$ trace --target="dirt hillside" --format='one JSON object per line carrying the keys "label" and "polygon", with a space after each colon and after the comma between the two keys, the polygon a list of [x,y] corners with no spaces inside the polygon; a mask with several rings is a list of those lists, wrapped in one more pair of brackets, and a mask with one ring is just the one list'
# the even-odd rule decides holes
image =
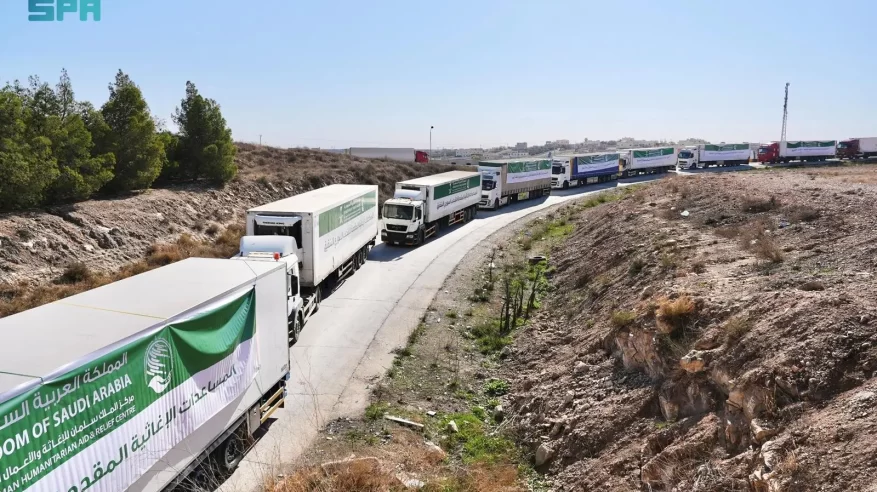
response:
{"label": "dirt hillside", "polygon": [[551,475],[558,490],[815,491],[872,490],[877,481],[877,287],[873,281],[877,258],[877,170],[868,166],[836,169],[764,171],[672,178],[643,188],[623,200],[579,213],[571,236],[551,256],[554,289],[536,319],[517,337],[505,369],[512,384],[510,417],[525,444],[548,461],[538,469]]}
{"label": "dirt hillside", "polygon": [[240,170],[239,175],[223,189],[215,189],[199,183],[150,190],[130,197],[92,200],[62,207],[0,215],[0,285],[56,279],[69,265],[81,262],[94,272],[105,273],[116,271],[125,264],[142,259],[150,247],[156,243],[170,243],[186,233],[196,240],[209,240],[220,235],[229,226],[241,223],[247,208],[330,184],[341,183],[379,184],[382,201],[391,195],[396,181],[453,169],[449,166],[430,164],[410,164],[378,159],[360,159],[344,155],[300,149],[279,149],[238,143],[237,162]]}

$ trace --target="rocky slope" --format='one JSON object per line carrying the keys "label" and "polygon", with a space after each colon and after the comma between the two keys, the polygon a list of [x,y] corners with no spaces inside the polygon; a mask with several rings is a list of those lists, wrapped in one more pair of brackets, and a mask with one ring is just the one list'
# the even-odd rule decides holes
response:
{"label": "rocky slope", "polygon": [[647,187],[618,202],[581,212],[567,244],[552,254],[554,292],[535,321],[517,339],[507,367],[512,384],[511,419],[526,444],[547,462],[541,468],[555,477],[559,490],[694,490],[698,491],[867,490],[877,482],[877,379],[877,287],[874,282],[877,223],[877,169],[859,167],[838,169],[766,171],[673,178]]}
{"label": "rocky slope", "polygon": [[127,197],[93,200],[60,207],[0,215],[0,286],[25,282],[55,280],[69,264],[82,262],[95,272],[104,273],[115,271],[126,264],[143,258],[146,250],[156,243],[171,242],[185,233],[196,239],[207,240],[217,236],[229,225],[240,223],[247,208],[329,184],[344,183],[379,184],[382,200],[391,194],[396,181],[449,170],[448,166],[398,163],[394,161],[363,159],[342,155],[299,149],[279,149],[239,143],[237,161],[240,171],[238,177],[221,190],[197,183],[150,190]]}

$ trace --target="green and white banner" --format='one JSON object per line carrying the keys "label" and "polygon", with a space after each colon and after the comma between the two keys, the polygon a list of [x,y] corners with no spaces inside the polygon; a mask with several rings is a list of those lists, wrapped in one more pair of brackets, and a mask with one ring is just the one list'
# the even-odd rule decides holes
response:
{"label": "green and white banner", "polygon": [[790,156],[831,156],[835,155],[836,147],[836,141],[790,141],[786,143],[786,151],[785,155]]}
{"label": "green and white banner", "polygon": [[[81,492],[88,490],[110,492],[125,490],[193,432],[244,393],[253,380],[258,367],[257,352],[254,346],[255,316],[255,293],[251,287],[190,314],[169,321],[89,357],[87,361],[70,365],[45,378],[39,383],[0,403],[0,491]],[[63,329],[63,320],[59,320],[59,329]]]}
{"label": "green and white banner", "polygon": [[[321,251],[328,251],[344,241],[351,235],[365,233],[374,236],[377,232],[377,203],[378,197],[376,191],[372,191],[324,212],[319,215],[319,240]],[[331,255],[325,258],[332,259]]]}
{"label": "green and white banner", "polygon": [[700,158],[701,161],[714,161],[737,160],[748,160],[752,154],[748,144],[724,144],[718,145],[708,144],[703,146]]}
{"label": "green and white banner", "polygon": [[509,162],[507,168],[507,183],[512,184],[539,180],[542,179],[550,179],[551,175],[551,161],[547,160],[534,160],[532,161]]}
{"label": "green and white banner", "polygon": [[576,175],[596,175],[603,174],[608,171],[618,172],[620,155],[617,153],[606,153],[604,154],[598,154],[575,157],[576,169]]}
{"label": "green and white banner", "polygon": [[668,147],[664,148],[642,149],[631,151],[632,157],[629,168],[633,169],[675,166],[676,162],[676,155],[674,147]]}
{"label": "green and white banner", "polygon": [[429,217],[431,221],[448,214],[448,210],[458,210],[478,203],[481,196],[481,174],[476,174],[470,177],[459,179],[451,182],[436,186],[433,192],[433,199],[429,203]]}

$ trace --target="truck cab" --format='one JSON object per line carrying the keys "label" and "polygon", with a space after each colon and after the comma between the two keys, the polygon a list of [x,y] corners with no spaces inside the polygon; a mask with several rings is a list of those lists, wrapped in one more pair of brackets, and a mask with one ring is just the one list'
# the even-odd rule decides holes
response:
{"label": "truck cab", "polygon": [[776,141],[771,143],[765,144],[758,147],[756,158],[759,163],[775,163],[780,162],[781,158],[780,159],[779,145]]}
{"label": "truck cab", "polygon": [[426,199],[424,188],[412,189],[396,189],[393,198],[386,201],[382,210],[383,224],[381,230],[381,238],[383,243],[396,244],[414,245],[421,244],[424,240],[424,203]]}
{"label": "truck cab", "polygon": [[555,159],[552,161],[551,178],[551,187],[555,189],[568,189],[571,184],[571,174],[572,166],[571,159]]}
{"label": "truck cab", "polygon": [[239,254],[230,259],[237,260],[271,262],[282,262],[286,265],[287,314],[290,344],[297,341],[303,325],[313,312],[305,312],[303,298],[301,294],[300,279],[300,261],[296,253],[299,248],[294,238],[286,235],[279,235],[269,236],[245,236],[241,238]]}
{"label": "truck cab", "polygon": [[685,170],[688,169],[697,169],[699,166],[699,157],[698,148],[695,146],[687,146],[680,151],[677,155],[677,169]]}
{"label": "truck cab", "polygon": [[501,173],[501,168],[495,167],[478,167],[481,174],[481,199],[479,203],[479,208],[487,208],[496,210],[508,200],[503,200],[501,185],[502,180]]}
{"label": "truck cab", "polygon": [[836,154],[839,159],[854,159],[860,155],[860,150],[859,139],[849,139],[845,140],[838,141]]}

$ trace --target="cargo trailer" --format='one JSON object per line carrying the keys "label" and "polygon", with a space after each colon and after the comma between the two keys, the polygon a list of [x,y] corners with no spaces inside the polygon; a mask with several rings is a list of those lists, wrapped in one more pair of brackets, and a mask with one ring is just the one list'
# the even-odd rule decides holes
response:
{"label": "cargo trailer", "polygon": [[748,164],[752,156],[752,152],[749,143],[739,143],[735,144],[703,144],[691,146],[687,146],[680,151],[677,156],[677,169],[690,169],[705,168],[711,165],[720,166],[732,166]]}
{"label": "cargo trailer", "polygon": [[663,173],[675,169],[677,162],[677,155],[674,147],[658,147],[652,148],[631,149],[620,151],[621,165],[621,177],[626,177],[641,174]]}
{"label": "cargo trailer", "polygon": [[475,218],[481,195],[482,182],[480,172],[451,171],[396,183],[395,196],[384,203],[382,211],[383,223],[381,231],[381,238],[384,243],[398,245],[419,245],[437,234],[440,228],[469,221]]}
{"label": "cargo trailer", "polygon": [[551,188],[551,159],[546,159],[521,158],[520,159],[478,161],[478,170],[482,176],[482,190],[479,208],[495,210],[509,203],[549,195]]}
{"label": "cargo trailer", "polygon": [[620,171],[620,153],[594,153],[578,155],[554,157],[552,163],[552,188],[561,189],[587,184],[598,183],[617,179]]}
{"label": "cargo trailer", "polygon": [[[378,210],[378,189],[376,185],[357,185],[335,184],[247,210],[246,233],[249,238],[261,236],[280,236],[291,237],[294,241],[292,253],[297,257],[300,264],[300,284],[302,288],[302,327],[318,308],[323,296],[331,291],[339,282],[353,273],[365,263],[370,247],[375,245],[379,229]],[[245,239],[251,253],[270,254],[279,247],[266,243],[266,239]]]}
{"label": "cargo trailer", "polygon": [[288,278],[285,263],[191,258],[51,303],[0,320],[0,461],[3,471],[0,490],[59,491],[160,491],[198,487],[199,477],[224,475],[236,468],[255,432],[284,402],[290,365],[287,338]]}
{"label": "cargo trailer", "polygon": [[836,140],[823,140],[821,141],[798,141],[772,142],[758,147],[757,160],[762,163],[783,163],[795,160],[802,162],[816,162],[835,157],[836,151]]}
{"label": "cargo trailer", "polygon": [[865,138],[855,138],[839,141],[837,145],[837,158],[846,159],[868,158],[877,156],[877,137],[869,137]]}

